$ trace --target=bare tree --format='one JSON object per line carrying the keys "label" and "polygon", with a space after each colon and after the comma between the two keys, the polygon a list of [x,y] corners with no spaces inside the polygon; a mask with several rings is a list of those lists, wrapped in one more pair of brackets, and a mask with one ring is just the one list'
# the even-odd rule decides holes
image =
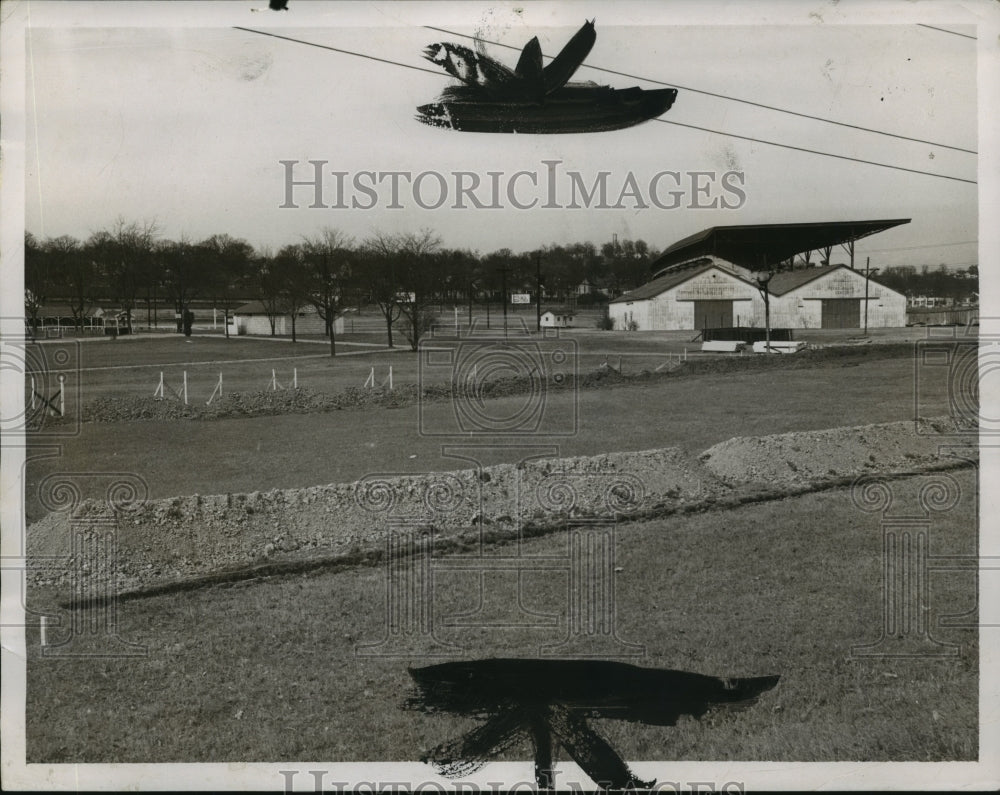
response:
{"label": "bare tree", "polygon": [[341,313],[352,274],[351,266],[353,238],[331,227],[324,227],[315,237],[304,237],[302,249],[308,270],[308,298],[324,321],[326,334],[330,341],[330,356],[336,356],[335,329],[336,317]]}
{"label": "bare tree", "polygon": [[398,253],[394,236],[379,232],[376,232],[364,242],[361,253],[364,259],[364,272],[369,294],[380,310],[386,323],[388,348],[394,347],[393,336],[393,325],[400,318],[401,312],[399,299],[400,293],[396,276]]}
{"label": "bare tree", "polygon": [[33,332],[37,332],[40,324],[40,312],[42,307],[48,300],[55,286],[49,253],[30,232],[26,232],[24,240],[24,272],[25,294],[25,311]]}
{"label": "bare tree", "polygon": [[78,331],[82,332],[85,317],[95,304],[103,286],[100,271],[95,257],[96,253],[92,246],[82,246],[72,237],[63,236],[46,241],[45,248],[50,259],[50,266],[53,270],[54,288],[67,300]]}
{"label": "bare tree", "polygon": [[299,313],[309,304],[310,284],[310,276],[302,247],[298,245],[285,245],[273,260],[276,273],[280,274],[280,303],[284,312],[290,316],[292,343],[297,341],[296,323]]}
{"label": "bare tree", "polygon": [[155,246],[154,255],[158,263],[160,277],[174,304],[176,314],[179,319],[177,325],[177,333],[183,332],[183,316],[193,298],[204,289],[206,272],[199,259],[196,247],[183,237],[178,241],[164,241]]}
{"label": "bare tree", "polygon": [[225,337],[229,339],[229,312],[233,308],[248,276],[253,249],[246,241],[234,238],[226,234],[215,234],[199,244],[198,249],[203,266],[207,268],[206,279],[209,292],[216,306],[221,306],[224,310]]}
{"label": "bare tree", "polygon": [[132,329],[132,314],[140,287],[151,273],[153,260],[153,244],[158,235],[158,228],[155,221],[128,221],[120,215],[108,230],[103,230],[92,235],[90,243],[101,258],[97,261],[102,265],[107,278],[107,284],[114,295],[121,303],[126,315],[126,324],[130,334]]}
{"label": "bare tree", "polygon": [[283,285],[280,272],[273,254],[270,248],[263,247],[252,263],[250,280],[256,295],[261,302],[270,325],[271,336],[274,337],[276,332],[276,320],[282,311],[282,295]]}

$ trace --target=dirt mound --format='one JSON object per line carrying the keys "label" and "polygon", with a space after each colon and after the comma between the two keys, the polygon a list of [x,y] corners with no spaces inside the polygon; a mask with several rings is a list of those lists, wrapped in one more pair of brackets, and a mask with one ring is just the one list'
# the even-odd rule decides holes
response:
{"label": "dirt mound", "polygon": [[[431,529],[442,538],[481,530],[493,537],[514,537],[519,527],[564,523],[582,517],[620,518],[697,502],[703,497],[702,482],[678,449],[666,449],[585,457],[529,461],[519,465],[503,464],[474,470],[407,476],[370,476],[356,483],[239,494],[181,497],[144,502],[125,511],[90,500],[49,515],[28,529],[27,544],[29,556],[62,558],[71,555],[70,540],[74,533],[113,527],[118,548],[117,587],[126,591],[158,582],[195,577],[222,569],[254,565],[276,557],[345,555],[384,547],[390,528]],[[62,570],[38,573],[37,581],[50,584],[68,582],[69,566]]]}
{"label": "dirt mound", "polygon": [[26,531],[29,558],[49,558],[45,569],[31,572],[34,584],[69,586],[74,580],[72,560],[94,560],[93,549],[111,532],[119,554],[114,568],[89,571],[104,587],[123,592],[276,563],[338,559],[360,560],[403,538],[399,533],[430,533],[433,542],[473,543],[517,538],[519,533],[547,532],[580,521],[615,521],[780,497],[808,489],[828,487],[858,475],[906,473],[962,465],[940,445],[961,446],[974,458],[976,438],[955,436],[955,423],[946,419],[905,422],[732,439],[714,446],[694,461],[676,448],[522,462],[459,471],[413,475],[371,475],[355,483],[251,493],[178,497],[122,506],[88,500],[62,506]]}
{"label": "dirt mound", "polygon": [[962,437],[952,436],[960,430],[949,417],[915,423],[911,421],[790,433],[758,437],[737,437],[711,447],[699,458],[710,472],[727,483],[777,483],[798,484],[865,474],[880,474],[921,470],[950,463],[939,449],[942,444],[962,442]]}

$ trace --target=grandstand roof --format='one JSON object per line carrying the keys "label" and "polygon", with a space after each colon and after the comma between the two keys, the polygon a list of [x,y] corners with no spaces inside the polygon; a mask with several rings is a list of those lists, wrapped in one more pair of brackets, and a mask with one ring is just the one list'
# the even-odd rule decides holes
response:
{"label": "grandstand roof", "polygon": [[672,267],[705,255],[716,255],[745,268],[756,269],[786,260],[800,253],[848,243],[910,222],[910,218],[877,220],[783,224],[764,224],[711,227],[681,240],[669,247],[651,266],[651,271],[658,275]]}
{"label": "grandstand roof", "polygon": [[696,276],[718,267],[732,277],[756,286],[753,282],[748,281],[742,274],[734,272],[712,257],[705,257],[695,263],[686,263],[689,267],[664,274],[641,286],[616,298],[612,299],[609,303],[625,302],[653,298],[672,288],[681,284]]}

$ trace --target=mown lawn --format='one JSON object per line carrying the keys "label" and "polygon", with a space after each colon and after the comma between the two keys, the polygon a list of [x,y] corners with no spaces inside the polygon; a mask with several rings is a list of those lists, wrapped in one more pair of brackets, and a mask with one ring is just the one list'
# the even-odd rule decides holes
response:
{"label": "mown lawn", "polygon": [[[683,721],[674,729],[601,720],[596,728],[628,759],[820,761],[972,760],[978,757],[978,646],[976,629],[937,627],[942,615],[968,613],[975,624],[975,579],[972,573],[932,572],[929,619],[936,641],[957,644],[959,653],[951,658],[857,658],[851,646],[877,641],[882,630],[882,541],[878,514],[863,513],[841,489],[733,509],[624,525],[616,533],[617,596],[616,627],[620,638],[646,647],[637,664],[729,676],[782,675],[779,685],[746,711]],[[401,657],[358,657],[357,646],[384,637],[386,570],[376,567],[282,577],[121,603],[118,612],[120,635],[148,647],[147,657],[127,659],[41,659],[35,630],[28,633],[27,756],[29,762],[163,762],[408,760],[475,724],[401,709],[410,685],[406,666],[430,663],[428,639],[417,634]],[[555,616],[555,627],[485,628],[445,626],[447,617],[474,608],[480,596],[478,573],[438,570],[432,608],[440,640],[456,645],[447,657],[531,656],[566,632],[568,580],[564,570],[524,574],[519,604],[509,575],[487,575],[484,609],[520,621],[518,609]],[[972,555],[976,547],[976,479],[970,468],[952,473],[963,495],[956,508],[932,520],[930,555]],[[929,475],[893,481],[896,511],[912,514]],[[557,534],[525,542],[522,555],[566,556],[566,536]],[[29,597],[34,609],[52,609],[56,595],[38,592]],[[527,745],[512,750],[509,759],[530,759]],[[512,546],[490,552],[511,555]]]}
{"label": "mown lawn", "polygon": [[[63,447],[57,456],[29,461],[26,480],[26,512],[29,523],[42,515],[36,492],[38,482],[52,472],[131,472],[147,480],[151,497],[252,491],[354,481],[368,473],[446,471],[469,465],[443,455],[442,444],[469,443],[468,436],[436,434],[455,427],[455,414],[449,402],[429,404],[422,425],[417,407],[202,421],[153,421],[115,424],[83,423],[79,436],[59,440]],[[725,373],[666,379],[649,384],[548,394],[541,432],[536,435],[499,439],[507,445],[551,445],[563,455],[592,455],[611,450],[636,450],[678,445],[696,454],[713,444],[738,435],[757,435],[901,420],[913,417],[913,362],[899,357],[869,361],[832,361],[806,369]],[[922,416],[949,413],[946,378],[922,390]],[[494,401],[489,409],[496,417],[514,413],[526,400],[522,395]],[[499,448],[488,463],[516,460],[520,449]],[[44,437],[31,440],[29,455],[46,453]],[[98,488],[97,480],[83,480],[81,489]]]}

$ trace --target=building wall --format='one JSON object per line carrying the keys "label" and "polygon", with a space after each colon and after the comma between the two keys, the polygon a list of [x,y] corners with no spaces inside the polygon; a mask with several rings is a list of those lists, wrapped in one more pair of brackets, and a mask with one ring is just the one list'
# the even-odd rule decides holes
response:
{"label": "building wall", "polygon": [[760,316],[763,317],[763,302],[757,289],[718,268],[713,268],[653,298],[630,302],[626,301],[609,304],[609,315],[615,322],[614,329],[625,330],[630,319],[637,323],[639,330],[686,330],[695,328],[695,300],[733,300],[733,323],[738,318],[741,325],[750,325],[757,312],[756,303],[760,303]]}
{"label": "building wall", "polygon": [[[820,328],[822,324],[822,299],[856,299],[860,301],[861,325],[864,325],[865,278],[862,273],[843,268],[806,284],[779,297],[772,296],[771,303],[772,327],[805,328]],[[869,282],[868,289],[868,328],[889,327],[904,327],[906,323],[906,296],[874,282]],[[757,325],[764,325],[762,312]]]}
{"label": "building wall", "polygon": [[[258,336],[271,336],[271,330],[270,320],[266,314],[232,316],[230,320],[230,333]],[[296,317],[295,329],[297,334],[303,334],[316,335],[325,333],[325,323],[316,312],[307,312]],[[283,314],[275,317],[274,333],[278,336],[291,336],[291,319],[289,315]],[[339,316],[335,321],[335,334],[342,334],[344,330],[344,318]]]}
{"label": "building wall", "polygon": [[541,315],[541,326],[551,328],[558,327],[567,328],[573,326],[573,315],[566,313],[554,313],[546,312]]}
{"label": "building wall", "polygon": [[[693,330],[695,326],[694,300],[733,300],[733,324],[761,328],[765,326],[765,308],[763,298],[756,287],[732,276],[720,269],[713,268],[651,299],[617,302],[609,305],[609,315],[615,322],[615,330],[626,330],[630,319],[635,321],[639,330]],[[770,295],[771,327],[776,328],[820,328],[822,324],[822,299],[859,299],[862,303],[865,295],[865,279],[862,273],[844,268],[828,274],[780,296]],[[868,324],[869,328],[886,327],[904,327],[906,323],[906,296],[870,281]],[[861,310],[862,326],[864,322],[863,304]]]}

